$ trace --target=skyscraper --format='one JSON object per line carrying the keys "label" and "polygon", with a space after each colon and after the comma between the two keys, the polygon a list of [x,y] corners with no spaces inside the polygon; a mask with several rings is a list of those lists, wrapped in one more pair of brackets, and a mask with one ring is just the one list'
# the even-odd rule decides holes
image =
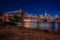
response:
{"label": "skyscraper", "polygon": [[47,15],[46,9],[45,8],[45,18]]}

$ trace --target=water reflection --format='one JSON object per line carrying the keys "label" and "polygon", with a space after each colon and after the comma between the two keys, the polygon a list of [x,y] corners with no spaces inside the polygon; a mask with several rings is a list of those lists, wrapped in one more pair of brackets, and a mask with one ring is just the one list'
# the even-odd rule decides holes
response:
{"label": "water reflection", "polygon": [[60,32],[60,22],[38,22],[35,20],[31,20],[28,22],[26,22],[24,26],[26,27],[27,26],[29,28],[35,29],[46,30],[53,32]]}
{"label": "water reflection", "polygon": [[[60,22],[44,22],[40,24],[40,29],[42,30],[48,30],[52,32],[60,32]],[[42,25],[42,26],[41,27],[41,25]],[[41,29],[41,28],[42,28],[43,29]]]}

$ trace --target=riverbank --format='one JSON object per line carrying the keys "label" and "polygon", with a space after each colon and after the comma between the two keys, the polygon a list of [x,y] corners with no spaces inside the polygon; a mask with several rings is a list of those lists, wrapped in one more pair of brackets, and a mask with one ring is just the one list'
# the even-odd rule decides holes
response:
{"label": "riverbank", "polygon": [[60,34],[56,33],[53,33],[40,30],[36,30],[24,28],[13,26],[10,26],[6,27],[2,27],[0,30],[0,40],[60,40]]}

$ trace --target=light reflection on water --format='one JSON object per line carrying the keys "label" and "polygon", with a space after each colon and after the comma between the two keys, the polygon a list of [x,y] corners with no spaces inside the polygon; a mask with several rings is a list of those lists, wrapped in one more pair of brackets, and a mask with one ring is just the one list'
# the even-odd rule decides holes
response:
{"label": "light reflection on water", "polygon": [[36,29],[47,30],[54,32],[60,32],[60,22],[41,22],[39,23],[35,22],[31,22],[29,26],[31,28]]}
{"label": "light reflection on water", "polygon": [[29,28],[35,29],[46,30],[54,32],[60,32],[60,22],[39,22],[36,20],[24,20],[24,27]]}

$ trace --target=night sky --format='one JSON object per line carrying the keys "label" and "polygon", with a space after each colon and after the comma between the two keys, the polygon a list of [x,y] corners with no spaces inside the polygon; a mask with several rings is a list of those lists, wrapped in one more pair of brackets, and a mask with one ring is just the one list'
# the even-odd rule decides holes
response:
{"label": "night sky", "polygon": [[20,9],[25,10],[23,11],[29,13],[33,14],[37,14],[38,15],[43,13],[43,15],[46,9],[46,12],[51,14],[51,15],[53,18],[56,13],[59,15],[60,15],[60,0],[0,0],[0,12],[7,12],[11,11],[20,10]]}

